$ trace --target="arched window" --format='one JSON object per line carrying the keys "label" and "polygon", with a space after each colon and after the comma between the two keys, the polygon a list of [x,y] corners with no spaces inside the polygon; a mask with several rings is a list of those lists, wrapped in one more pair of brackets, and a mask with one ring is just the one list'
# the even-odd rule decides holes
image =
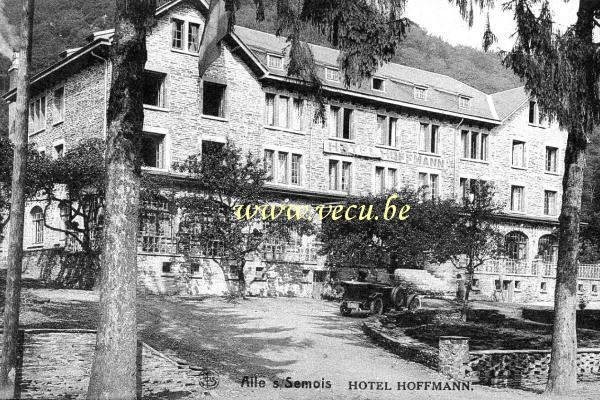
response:
{"label": "arched window", "polygon": [[558,242],[556,236],[549,234],[540,237],[538,244],[538,251],[537,256],[546,262],[555,262],[557,258],[558,248]]}
{"label": "arched window", "polygon": [[32,222],[33,242],[35,244],[43,243],[44,237],[44,215],[42,209],[36,205],[31,211]]}
{"label": "arched window", "polygon": [[528,237],[523,233],[519,231],[512,231],[505,236],[505,246],[506,254],[509,259],[516,260],[524,260],[527,258],[528,250]]}

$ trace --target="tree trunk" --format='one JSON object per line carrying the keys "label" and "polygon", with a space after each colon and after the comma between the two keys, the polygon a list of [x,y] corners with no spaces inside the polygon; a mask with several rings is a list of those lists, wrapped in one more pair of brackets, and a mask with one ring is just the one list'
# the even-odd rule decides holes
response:
{"label": "tree trunk", "polygon": [[88,391],[88,399],[136,399],[136,350],[137,346],[136,323],[136,297],[138,208],[141,173],[137,155],[143,126],[143,72],[147,57],[146,46],[146,33],[155,9],[155,2],[144,0],[116,0],[115,31],[111,53],[112,69],[112,83],[107,115],[108,124],[106,158],[107,180],[104,238],[101,257],[100,312],[95,354]]}
{"label": "tree trunk", "polygon": [[238,279],[238,292],[241,298],[245,300],[246,286],[246,279],[244,271],[246,259],[245,261],[245,258],[240,260],[239,259],[237,271]]}
{"label": "tree trunk", "polygon": [[30,89],[29,85],[32,41],[34,6],[34,0],[23,0],[20,41],[19,64],[17,83],[17,92],[15,130],[11,133],[14,148],[9,237],[9,242],[7,258],[8,263],[7,268],[3,332],[2,355],[0,363],[0,398],[6,399],[14,397],[17,356],[16,348],[18,335],[23,247],[24,216],[25,204],[25,180],[27,167],[28,139],[28,108],[30,96]]}
{"label": "tree trunk", "polygon": [[559,230],[559,243],[555,295],[553,335],[550,369],[546,392],[554,394],[564,394],[575,391],[577,382],[577,341],[576,330],[577,278],[578,274],[577,257],[579,246],[580,213],[585,157],[586,142],[585,135],[581,130],[572,129],[569,133],[565,157],[565,174],[563,180],[563,191]]}

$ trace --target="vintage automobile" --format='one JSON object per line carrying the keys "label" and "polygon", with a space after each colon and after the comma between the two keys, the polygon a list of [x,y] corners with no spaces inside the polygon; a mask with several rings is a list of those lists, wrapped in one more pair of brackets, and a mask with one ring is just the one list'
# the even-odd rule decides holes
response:
{"label": "vintage automobile", "polygon": [[403,308],[413,311],[421,308],[421,300],[418,294],[413,293],[400,285],[395,285],[377,282],[351,281],[342,281],[340,283],[344,290],[342,300],[340,307],[340,311],[343,316],[349,316],[353,310],[364,311],[370,311],[371,314],[379,315],[392,309],[399,310]]}

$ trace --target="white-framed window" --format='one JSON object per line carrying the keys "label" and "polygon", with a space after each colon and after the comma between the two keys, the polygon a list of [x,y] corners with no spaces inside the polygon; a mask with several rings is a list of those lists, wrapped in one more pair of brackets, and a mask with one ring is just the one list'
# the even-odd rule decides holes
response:
{"label": "white-framed window", "polygon": [[165,167],[164,135],[148,133],[143,133],[141,143],[141,153],[142,165],[146,167],[162,169]]}
{"label": "white-framed window", "polygon": [[266,106],[266,124],[269,126],[279,127],[299,131],[303,130],[304,104],[304,100],[287,96],[267,93],[265,102]]}
{"label": "white-framed window", "polygon": [[330,136],[336,138],[353,139],[353,111],[352,109],[335,106],[330,106],[328,122]]}
{"label": "white-framed window", "polygon": [[39,244],[43,243],[44,239],[44,214],[42,208],[36,205],[30,212],[32,220],[32,234],[33,244]]}
{"label": "white-framed window", "polygon": [[487,161],[489,149],[488,150],[489,142],[488,133],[465,130],[461,130],[462,158]]}
{"label": "white-framed window", "polygon": [[379,144],[386,146],[393,147],[397,147],[397,123],[398,119],[396,118],[383,115],[377,115],[377,126],[378,132]]}
{"label": "white-framed window", "polygon": [[418,177],[419,183],[419,187],[424,189],[423,195],[425,199],[437,198],[440,196],[439,187],[440,183],[440,179],[439,174],[435,173],[423,172],[419,172]]}
{"label": "white-framed window", "polygon": [[325,70],[325,74],[326,80],[334,82],[339,82],[340,80],[340,73],[338,69],[334,68],[326,67]]}
{"label": "white-framed window", "polygon": [[414,98],[420,100],[427,100],[427,88],[423,87],[415,86],[414,89]]}
{"label": "white-framed window", "polygon": [[329,189],[332,190],[350,192],[352,184],[352,164],[351,162],[332,159],[329,162]]}
{"label": "white-framed window", "polygon": [[513,185],[511,187],[511,198],[510,207],[511,211],[520,212],[525,212],[525,189],[523,186]]}
{"label": "white-framed window", "polygon": [[471,106],[471,98],[466,96],[459,96],[459,108],[470,108]]}
{"label": "white-framed window", "polygon": [[67,238],[67,233],[66,233],[70,219],[70,215],[71,209],[69,205],[64,203],[59,205],[59,211],[60,225],[60,229],[66,232],[61,232],[61,239],[59,240],[66,240]]}
{"label": "white-framed window", "polygon": [[371,81],[371,85],[372,89],[378,91],[385,92],[385,80],[381,78],[373,77]]}
{"label": "white-framed window", "polygon": [[555,191],[551,191],[548,190],[544,191],[544,215],[553,216],[557,214],[557,192]]}
{"label": "white-framed window", "polygon": [[227,113],[226,108],[226,100],[227,86],[222,83],[207,81],[203,81],[202,110],[203,115],[222,118],[226,118]]}
{"label": "white-framed window", "polygon": [[397,169],[393,168],[388,168],[387,173],[386,187],[387,191],[396,189],[398,186],[398,178]]}
{"label": "white-framed window", "polygon": [[31,101],[29,107],[29,123],[31,128],[31,132],[34,133],[44,130],[46,127],[46,96],[41,96]]}
{"label": "white-framed window", "polygon": [[541,114],[539,108],[537,101],[533,100],[529,101],[528,120],[529,124],[537,126],[541,126],[545,125],[544,123],[544,119]]}
{"label": "white-framed window", "polygon": [[166,106],[166,89],[165,84],[166,78],[166,74],[152,71],[144,71],[143,78],[143,104],[156,107],[165,108]]}
{"label": "white-framed window", "polygon": [[525,168],[525,142],[517,140],[513,140],[512,145],[512,166],[519,168]]}
{"label": "white-framed window", "polygon": [[480,179],[474,179],[462,177],[459,180],[460,189],[459,194],[460,194],[460,198],[462,201],[466,201],[470,199],[471,189],[471,187],[474,183],[482,185],[488,183],[484,180]]}
{"label": "white-framed window", "polygon": [[439,145],[439,126],[437,125],[426,123],[420,123],[419,150],[422,152],[437,154],[440,152]]}
{"label": "white-framed window", "polygon": [[545,170],[548,172],[556,173],[557,171],[557,154],[558,150],[557,148],[546,146]]}
{"label": "white-framed window", "polygon": [[375,170],[375,178],[374,193],[376,194],[380,194],[384,192],[385,188],[385,168],[383,167],[376,167]]}
{"label": "white-framed window", "polygon": [[64,121],[65,112],[65,108],[64,85],[54,90],[53,95],[53,111],[52,116],[54,125]]}
{"label": "white-framed window", "polygon": [[302,166],[303,158],[301,154],[292,153],[287,151],[278,151],[270,149],[264,149],[264,160],[268,175],[273,183],[298,186],[302,185],[303,175]]}
{"label": "white-framed window", "polygon": [[278,70],[283,70],[283,56],[271,54],[267,54],[267,64],[269,68],[280,69]]}
{"label": "white-framed window", "polygon": [[201,24],[197,22],[188,21],[181,18],[171,18],[171,48],[177,50],[186,51],[195,54],[199,53],[201,34]]}

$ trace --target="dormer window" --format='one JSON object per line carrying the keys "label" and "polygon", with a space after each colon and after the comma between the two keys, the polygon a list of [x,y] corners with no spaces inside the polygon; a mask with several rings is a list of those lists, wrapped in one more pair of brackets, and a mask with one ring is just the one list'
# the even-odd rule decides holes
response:
{"label": "dormer window", "polygon": [[282,70],[283,68],[283,58],[284,57],[275,55],[269,54],[267,56],[267,63],[268,67]]}
{"label": "dormer window", "polygon": [[420,100],[426,100],[427,98],[427,89],[424,87],[414,87],[414,98]]}
{"label": "dormer window", "polygon": [[372,78],[372,89],[378,91],[385,91],[385,83],[384,79],[378,78]]}
{"label": "dormer window", "polygon": [[459,96],[459,108],[470,108],[471,106],[471,98],[469,97],[463,96]]}
{"label": "dormer window", "polygon": [[338,69],[336,69],[327,67],[326,66],[325,71],[326,80],[330,81],[339,82],[340,80],[340,74]]}
{"label": "dormer window", "polygon": [[177,18],[171,18],[171,48],[175,50],[196,54],[199,52],[201,32],[201,24],[198,22],[192,22]]}

